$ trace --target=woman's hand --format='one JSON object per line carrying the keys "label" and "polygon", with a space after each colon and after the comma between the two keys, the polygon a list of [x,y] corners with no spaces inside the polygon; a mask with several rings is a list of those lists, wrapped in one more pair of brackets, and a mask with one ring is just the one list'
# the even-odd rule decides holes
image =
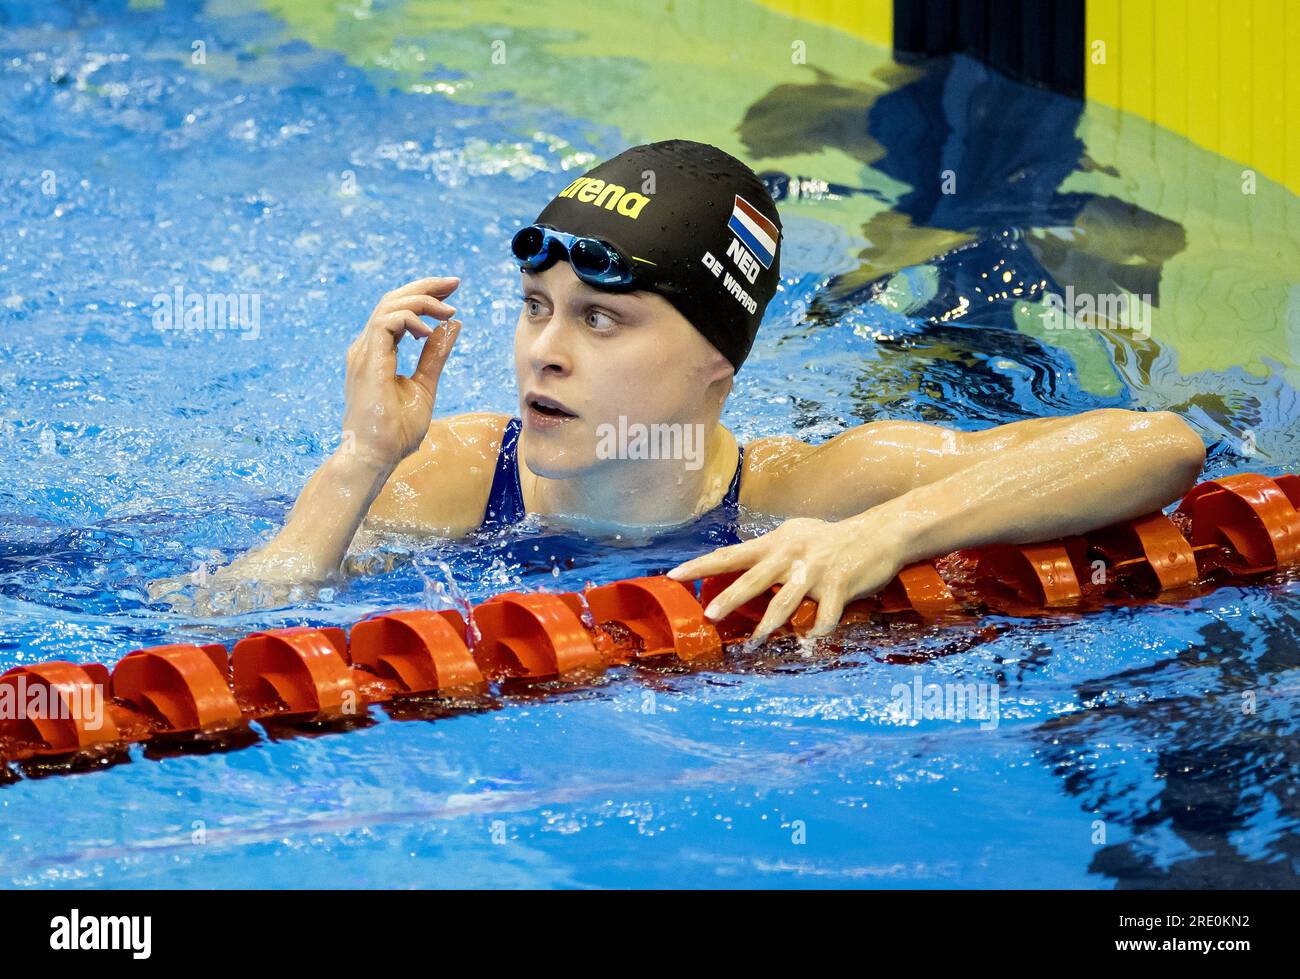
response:
{"label": "woman's hand", "polygon": [[874,593],[889,582],[904,565],[905,552],[901,535],[869,511],[847,521],[831,522],[809,518],[791,518],[772,531],[753,540],[721,548],[672,568],[667,576],[680,581],[748,569],[714,599],[705,611],[710,620],[720,620],[776,583],[783,583],[751,636],[759,642],[789,619],[805,596],[818,602],[815,622],[808,635],[824,635],[836,627],[848,602]]}
{"label": "woman's hand", "polygon": [[[460,321],[451,319],[456,309],[442,301],[459,287],[458,276],[419,279],[386,294],[373,311],[363,331],[348,350],[343,425],[345,444],[350,438],[352,451],[377,468],[391,469],[420,446],[428,430],[436,398],[438,380],[461,327]],[[417,366],[410,376],[397,375],[397,348],[404,334],[425,338]],[[432,328],[421,320],[422,315],[446,321]]]}
{"label": "woman's hand", "polygon": [[[430,426],[439,378],[461,326],[443,299],[458,287],[458,277],[432,277],[412,282],[384,296],[347,354],[343,446],[328,457],[307,482],[285,524],[274,540],[245,554],[227,567],[157,581],[148,590],[151,599],[202,612],[225,612],[297,601],[309,591],[333,580],[369,508],[399,462],[420,446]],[[425,339],[417,367],[409,377],[397,375],[397,347],[405,333]],[[420,320],[423,315],[447,321],[434,328]]]}

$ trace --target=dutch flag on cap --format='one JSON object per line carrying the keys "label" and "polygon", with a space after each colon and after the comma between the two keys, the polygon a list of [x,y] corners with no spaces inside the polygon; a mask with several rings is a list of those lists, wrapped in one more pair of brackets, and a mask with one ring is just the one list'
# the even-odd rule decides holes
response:
{"label": "dutch flag on cap", "polygon": [[740,196],[736,194],[734,208],[728,224],[729,230],[755,254],[764,268],[769,268],[774,257],[779,232],[775,225],[751,204]]}

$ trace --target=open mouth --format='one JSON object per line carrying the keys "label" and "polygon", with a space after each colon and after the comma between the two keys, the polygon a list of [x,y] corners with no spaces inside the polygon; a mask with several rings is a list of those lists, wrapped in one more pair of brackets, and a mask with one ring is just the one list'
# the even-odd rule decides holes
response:
{"label": "open mouth", "polygon": [[558,403],[548,399],[534,396],[527,400],[528,407],[546,417],[563,418],[573,418],[577,415],[567,410]]}

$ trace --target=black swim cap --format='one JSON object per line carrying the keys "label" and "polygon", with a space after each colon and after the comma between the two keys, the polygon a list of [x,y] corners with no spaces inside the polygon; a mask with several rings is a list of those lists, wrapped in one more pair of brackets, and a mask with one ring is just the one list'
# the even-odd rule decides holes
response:
{"label": "black swim cap", "polygon": [[779,278],[781,221],[767,187],[747,165],[715,146],[676,138],[632,147],[570,182],[539,214],[535,223],[549,225],[559,231],[604,239],[635,260],[636,286],[661,294],[738,369],[747,356]]}

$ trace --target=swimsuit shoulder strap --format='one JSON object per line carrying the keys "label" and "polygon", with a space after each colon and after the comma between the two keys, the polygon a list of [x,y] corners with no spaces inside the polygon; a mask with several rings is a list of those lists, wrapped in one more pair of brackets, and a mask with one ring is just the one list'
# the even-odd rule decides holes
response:
{"label": "swimsuit shoulder strap", "polygon": [[496,466],[482,524],[483,528],[507,526],[521,521],[526,516],[517,462],[517,444],[522,422],[520,418],[512,417],[504,427]]}
{"label": "swimsuit shoulder strap", "polygon": [[719,506],[733,508],[738,505],[738,501],[744,463],[744,446],[738,443],[738,463],[727,492]]}

